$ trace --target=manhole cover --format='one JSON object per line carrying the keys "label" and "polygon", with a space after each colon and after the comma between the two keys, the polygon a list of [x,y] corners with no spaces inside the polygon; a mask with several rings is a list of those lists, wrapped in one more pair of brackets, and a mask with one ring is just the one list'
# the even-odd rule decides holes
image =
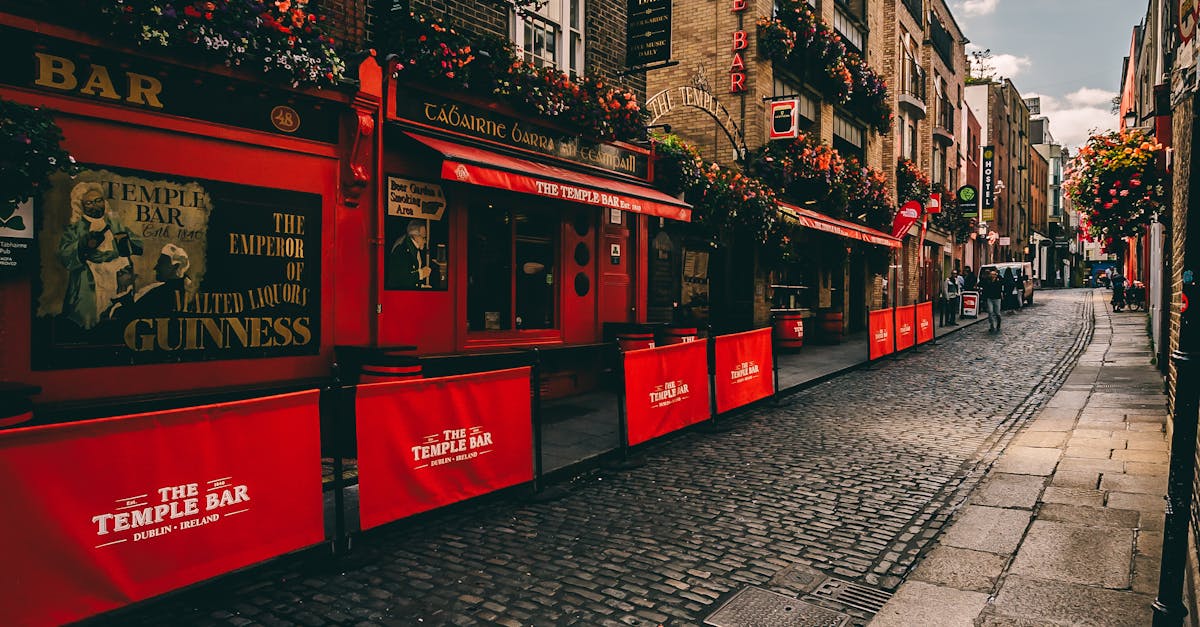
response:
{"label": "manhole cover", "polygon": [[777,593],[751,586],[739,592],[720,608],[705,620],[705,624],[720,627],[845,627],[850,616]]}
{"label": "manhole cover", "polygon": [[779,588],[784,588],[801,594],[810,592],[827,578],[826,574],[814,568],[800,564],[794,564],[776,573],[769,582],[772,587]]}
{"label": "manhole cover", "polygon": [[892,595],[884,591],[842,580],[830,578],[821,584],[810,596],[832,601],[838,604],[874,614],[878,612],[890,599]]}

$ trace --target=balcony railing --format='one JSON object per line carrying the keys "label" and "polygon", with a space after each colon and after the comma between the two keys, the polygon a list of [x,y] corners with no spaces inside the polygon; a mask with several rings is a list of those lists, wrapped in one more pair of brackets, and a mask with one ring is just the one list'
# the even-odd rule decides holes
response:
{"label": "balcony railing", "polygon": [[913,58],[908,57],[902,62],[898,89],[898,101],[901,106],[909,110],[911,114],[919,119],[924,118],[926,111],[925,99],[926,87],[926,76],[924,71]]}
{"label": "balcony railing", "polygon": [[911,96],[923,103],[925,99],[926,83],[926,77],[925,72],[916,62],[913,58],[907,57],[904,62],[902,67],[901,88],[900,93]]}
{"label": "balcony railing", "polygon": [[937,117],[936,122],[936,126],[951,132],[953,135],[954,125],[954,119],[955,109],[952,104],[947,98],[944,97],[939,100]]}

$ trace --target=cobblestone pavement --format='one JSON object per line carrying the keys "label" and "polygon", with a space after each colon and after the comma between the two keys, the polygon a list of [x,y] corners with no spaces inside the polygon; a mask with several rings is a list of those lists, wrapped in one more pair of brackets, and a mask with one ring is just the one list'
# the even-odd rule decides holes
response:
{"label": "cobblestone pavement", "polygon": [[[648,446],[644,467],[621,473],[594,472],[574,479],[568,497],[549,503],[527,503],[511,492],[416,517],[357,537],[353,551],[338,561],[310,552],[248,570],[106,618],[110,624],[273,625],[301,624],[474,625],[689,625],[698,624],[737,591],[751,584],[793,596],[809,594],[827,576],[887,591],[894,589],[1020,425],[1055,393],[1091,332],[1090,290],[1038,292],[1037,306],[1005,317],[1002,334],[990,335],[981,323],[910,354],[834,379],[782,400],[779,407],[762,406],[731,420],[731,432],[711,434],[688,432]],[[869,616],[834,597],[820,602],[866,620]]]}

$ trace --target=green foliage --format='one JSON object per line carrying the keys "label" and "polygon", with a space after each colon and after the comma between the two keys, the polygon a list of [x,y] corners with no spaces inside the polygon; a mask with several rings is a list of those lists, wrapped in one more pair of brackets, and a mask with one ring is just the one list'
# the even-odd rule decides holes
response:
{"label": "green foliage", "polygon": [[6,220],[6,227],[16,230],[23,230],[32,226],[22,224],[19,218],[14,222],[10,220],[17,206],[33,197],[46,187],[50,175],[60,170],[73,174],[77,171],[74,158],[59,146],[63,139],[61,130],[45,110],[17,103],[0,98],[0,219]]}
{"label": "green foliage", "polygon": [[483,97],[497,97],[519,111],[558,122],[591,139],[603,140],[641,141],[647,139],[646,118],[633,91],[597,77],[574,78],[554,68],[537,66],[520,60],[508,41],[486,36],[468,36],[441,20],[422,14],[392,16],[383,47],[397,59],[392,71],[396,78],[433,86],[445,91],[470,93]]}
{"label": "green foliage", "polygon": [[1103,242],[1105,252],[1120,254],[1123,250],[1123,238],[1140,235],[1153,216],[1159,214],[1167,197],[1167,179],[1157,163],[1166,149],[1153,138],[1141,130],[1113,131],[1092,136],[1078,153],[1063,187],[1083,217],[1081,227],[1090,238]]}
{"label": "green foliage", "polygon": [[332,86],[345,75],[345,64],[334,47],[336,42],[324,32],[325,16],[317,12],[318,3],[307,0],[223,0],[201,1],[135,0],[104,0],[96,4],[99,14],[108,21],[112,35],[141,47],[167,48],[177,53],[204,61],[222,63],[230,67],[258,65],[263,73],[290,81],[294,85]]}

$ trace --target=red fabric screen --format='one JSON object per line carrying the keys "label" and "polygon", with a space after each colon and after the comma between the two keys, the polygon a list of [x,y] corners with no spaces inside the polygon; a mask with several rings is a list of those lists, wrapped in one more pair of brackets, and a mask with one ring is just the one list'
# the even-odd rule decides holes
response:
{"label": "red fabric screen", "polygon": [[920,303],[916,305],[916,340],[919,345],[934,340],[934,332],[933,305],[930,300],[929,302]]}
{"label": "red fabric screen", "polygon": [[530,367],[476,374],[365,385],[357,387],[356,409],[361,527],[365,529],[534,479],[533,468]]}
{"label": "red fabric screen", "polygon": [[893,310],[889,308],[869,312],[869,359],[873,360],[891,354],[894,348],[892,335],[893,327]]}
{"label": "red fabric screen", "polygon": [[772,366],[771,328],[765,328],[748,332],[719,336],[714,339],[716,408],[719,414],[774,394],[774,384]]}
{"label": "red fabric screen", "polygon": [[709,397],[706,342],[692,342],[624,353],[627,434],[629,446],[635,445],[707,419],[711,412]]}
{"label": "red fabric screen", "polygon": [[44,625],[71,622],[324,541],[317,391],[312,391],[245,401],[0,432],[0,498],[6,514],[0,518],[0,551],[10,569],[0,590],[0,613],[8,625]]}
{"label": "red fabric screen", "polygon": [[915,317],[915,306],[896,307],[896,351],[902,351],[914,347],[916,338]]}

